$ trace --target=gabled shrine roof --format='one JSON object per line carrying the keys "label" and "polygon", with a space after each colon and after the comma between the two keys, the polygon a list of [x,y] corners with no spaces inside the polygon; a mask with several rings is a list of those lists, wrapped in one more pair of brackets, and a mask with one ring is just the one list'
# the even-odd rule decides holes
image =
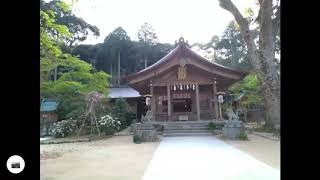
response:
{"label": "gabled shrine roof", "polygon": [[188,57],[194,59],[200,63],[203,63],[213,68],[217,69],[234,74],[236,74],[242,77],[244,77],[249,73],[247,72],[237,70],[218,64],[203,57],[199,55],[190,48],[189,48],[187,43],[186,42],[185,43],[183,38],[180,38],[178,43],[177,43],[175,48],[169,53],[161,59],[155,63],[148,67],[136,73],[132,74],[128,76],[127,77],[128,80],[134,79],[136,77],[149,73],[158,68],[163,64],[176,58],[177,57],[181,56]]}

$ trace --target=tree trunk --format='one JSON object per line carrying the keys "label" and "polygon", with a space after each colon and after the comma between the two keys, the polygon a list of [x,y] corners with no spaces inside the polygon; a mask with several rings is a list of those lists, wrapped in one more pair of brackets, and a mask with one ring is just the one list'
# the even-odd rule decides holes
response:
{"label": "tree trunk", "polygon": [[112,86],[113,84],[113,78],[114,80],[113,75],[113,64],[112,61],[110,67],[111,81]]}
{"label": "tree trunk", "polygon": [[57,67],[55,67],[54,72],[54,81],[58,80],[57,79]]}
{"label": "tree trunk", "polygon": [[118,51],[118,76],[117,81],[118,79],[117,83],[119,87],[120,85],[120,51]]}
{"label": "tree trunk", "polygon": [[144,56],[144,60],[145,68],[147,68],[147,60],[146,56]]}
{"label": "tree trunk", "polygon": [[[266,71],[257,71],[257,76],[261,83],[262,81],[262,92],[265,100],[266,116],[266,124],[278,128],[280,125],[280,80],[278,74],[275,69],[275,66],[272,66],[269,71],[265,72]],[[262,65],[262,67],[269,67],[266,62],[269,59],[270,61],[272,57],[268,57],[261,55],[259,60]]]}
{"label": "tree trunk", "polygon": [[[275,54],[275,46],[274,33],[278,28],[278,22],[273,22],[271,17],[272,15],[272,0],[259,0],[260,5],[259,16],[260,35],[259,40],[259,48],[258,50],[251,32],[247,20],[243,17],[239,11],[231,1],[232,0],[219,0],[220,6],[224,9],[232,13],[240,28],[241,35],[245,42],[246,43],[250,60],[256,72],[258,80],[262,83],[262,90],[265,101],[266,111],[266,124],[270,125],[277,128],[280,128],[280,78],[276,66],[274,62]],[[278,20],[278,17],[274,18]]]}

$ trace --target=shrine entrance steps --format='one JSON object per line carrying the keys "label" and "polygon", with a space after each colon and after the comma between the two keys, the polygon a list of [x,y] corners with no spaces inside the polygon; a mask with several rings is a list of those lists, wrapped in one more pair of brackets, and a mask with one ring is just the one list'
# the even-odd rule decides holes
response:
{"label": "shrine entrance steps", "polygon": [[168,122],[164,123],[163,136],[167,137],[180,136],[205,136],[212,135],[212,133],[208,128],[208,123],[214,121],[179,121],[175,122]]}

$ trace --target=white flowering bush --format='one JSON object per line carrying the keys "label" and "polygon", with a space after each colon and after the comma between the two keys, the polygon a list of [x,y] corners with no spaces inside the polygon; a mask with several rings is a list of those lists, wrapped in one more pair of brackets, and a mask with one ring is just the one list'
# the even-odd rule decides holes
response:
{"label": "white flowering bush", "polygon": [[65,137],[74,133],[76,133],[75,132],[77,128],[77,121],[75,120],[70,119],[68,120],[63,120],[59,122],[56,123],[55,122],[51,131],[51,135],[52,135],[59,138],[60,137]]}
{"label": "white flowering bush", "polygon": [[102,116],[99,120],[98,123],[100,127],[100,131],[101,129],[106,135],[110,135],[114,133],[115,132],[120,129],[121,123],[120,121],[110,115],[104,115],[106,116]]}

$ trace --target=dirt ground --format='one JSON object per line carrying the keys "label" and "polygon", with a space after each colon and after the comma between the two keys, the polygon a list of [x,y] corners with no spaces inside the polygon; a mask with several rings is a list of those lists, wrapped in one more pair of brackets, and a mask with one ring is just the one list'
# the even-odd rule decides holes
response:
{"label": "dirt ground", "polygon": [[249,154],[258,160],[259,160],[271,166],[280,170],[280,141],[275,141],[271,140],[252,134],[248,134],[248,137],[249,141],[239,141],[225,140],[223,141],[239,149],[244,152],[248,153]]}
{"label": "dirt ground", "polygon": [[[132,143],[132,136],[114,136],[113,138],[90,142],[86,142],[59,144],[40,145],[40,174],[41,180],[76,180],[98,180],[102,179],[113,180],[140,180],[152,157],[159,144],[159,142],[137,144]],[[240,141],[222,140],[225,142],[249,154],[255,158],[275,168],[280,169],[280,141],[274,141],[252,134],[248,134],[249,141]]]}
{"label": "dirt ground", "polygon": [[41,180],[64,180],[66,179],[71,180],[75,179],[80,180],[98,180],[102,179],[115,180],[140,180],[149,162],[152,158],[154,152],[158,146],[159,142],[136,144],[132,143],[132,136],[116,136],[109,139],[102,140],[91,142],[70,143],[60,144],[40,145],[40,174]]}

